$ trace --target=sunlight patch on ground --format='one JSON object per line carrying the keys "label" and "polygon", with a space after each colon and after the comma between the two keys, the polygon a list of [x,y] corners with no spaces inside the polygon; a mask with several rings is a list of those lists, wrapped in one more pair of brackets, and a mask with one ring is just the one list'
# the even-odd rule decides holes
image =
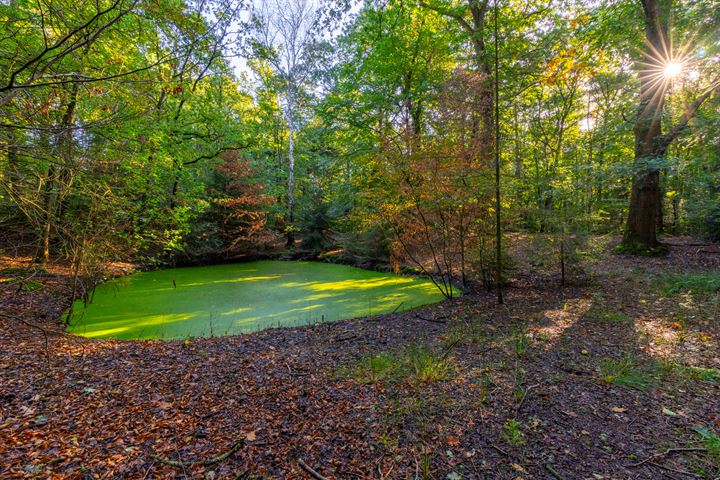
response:
{"label": "sunlight patch on ground", "polygon": [[644,306],[644,313],[634,320],[633,328],[640,341],[640,348],[649,356],[659,360],[706,367],[720,368],[720,358],[712,354],[720,338],[720,321],[713,322],[711,318],[717,318],[718,306],[720,302],[720,295],[695,296],[690,294],[662,295],[654,293],[644,295],[637,300]]}
{"label": "sunlight patch on ground", "polygon": [[528,328],[532,340],[537,343],[541,343],[545,349],[549,350],[554,346],[558,339],[562,337],[563,333],[577,323],[590,308],[592,304],[592,300],[579,298],[567,300],[562,309],[552,309],[541,312],[538,319],[533,321]]}

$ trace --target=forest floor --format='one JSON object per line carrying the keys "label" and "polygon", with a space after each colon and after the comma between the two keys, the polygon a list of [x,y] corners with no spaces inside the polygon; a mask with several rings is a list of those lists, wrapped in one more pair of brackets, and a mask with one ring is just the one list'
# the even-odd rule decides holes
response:
{"label": "forest floor", "polygon": [[[506,291],[506,306],[497,306],[492,293],[480,293],[403,313],[232,337],[171,341],[99,341],[70,336],[57,324],[69,291],[67,270],[55,264],[24,282],[0,282],[0,478],[253,478],[518,479],[649,479],[720,478],[720,292],[713,283],[720,271],[720,247],[680,237],[667,239],[671,254],[654,259],[612,255],[606,242],[588,260],[583,284],[561,288],[546,258],[517,250],[521,272]],[[0,277],[11,278],[27,266],[27,258],[0,258]]]}

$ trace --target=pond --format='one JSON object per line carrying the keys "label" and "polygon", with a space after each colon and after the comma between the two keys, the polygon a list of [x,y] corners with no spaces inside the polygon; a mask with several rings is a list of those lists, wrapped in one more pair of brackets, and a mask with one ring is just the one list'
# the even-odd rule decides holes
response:
{"label": "pond", "polygon": [[76,301],[68,332],[85,337],[131,339],[179,339],[240,334],[276,327],[289,327],[394,312],[441,301],[443,297],[437,288],[427,279],[389,274],[342,265],[314,262],[258,261],[257,262],[201,267],[181,268],[139,273],[112,280],[97,287],[91,302],[86,307],[82,301]]}

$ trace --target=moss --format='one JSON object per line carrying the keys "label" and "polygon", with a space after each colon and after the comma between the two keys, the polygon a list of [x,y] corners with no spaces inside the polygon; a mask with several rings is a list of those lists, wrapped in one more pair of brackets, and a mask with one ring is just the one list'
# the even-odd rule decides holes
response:
{"label": "moss", "polygon": [[665,255],[669,252],[667,245],[659,244],[654,247],[649,247],[643,244],[638,243],[636,244],[625,244],[623,243],[614,248],[614,252],[618,254],[634,255],[639,256],[660,256]]}

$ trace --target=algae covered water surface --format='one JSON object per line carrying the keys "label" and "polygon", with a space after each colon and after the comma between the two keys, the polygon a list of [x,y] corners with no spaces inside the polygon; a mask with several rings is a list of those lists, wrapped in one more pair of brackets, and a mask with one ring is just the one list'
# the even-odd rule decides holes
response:
{"label": "algae covered water surface", "polygon": [[392,312],[441,301],[443,297],[430,280],[371,271],[342,265],[311,262],[259,261],[249,263],[173,269],[141,273],[113,280],[97,287],[91,303],[86,306],[80,300],[75,303],[69,332],[88,337],[134,339],[177,339],[246,333],[279,326],[296,326],[325,321],[332,321]]}

